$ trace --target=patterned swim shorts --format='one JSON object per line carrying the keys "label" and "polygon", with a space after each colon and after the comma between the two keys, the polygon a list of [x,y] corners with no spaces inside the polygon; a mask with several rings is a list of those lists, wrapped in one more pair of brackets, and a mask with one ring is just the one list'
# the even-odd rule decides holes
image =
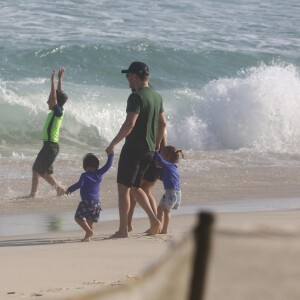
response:
{"label": "patterned swim shorts", "polygon": [[180,190],[170,189],[168,190],[166,190],[165,193],[160,201],[159,206],[163,206],[165,208],[169,210],[173,209],[176,210],[179,208],[181,201],[181,192]]}
{"label": "patterned swim shorts", "polygon": [[92,221],[92,222],[97,223],[99,220],[101,208],[100,202],[98,201],[93,201],[89,202],[85,201],[81,201],[79,204],[74,217],[82,220],[84,219]]}

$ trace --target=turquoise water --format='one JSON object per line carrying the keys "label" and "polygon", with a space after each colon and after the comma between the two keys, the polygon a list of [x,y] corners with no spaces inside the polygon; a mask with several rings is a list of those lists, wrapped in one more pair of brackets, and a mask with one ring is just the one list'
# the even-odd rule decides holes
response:
{"label": "turquoise water", "polygon": [[62,131],[62,139],[65,145],[80,147],[104,145],[115,135],[123,120],[126,100],[129,93],[126,79],[119,72],[126,67],[134,60],[144,60],[150,67],[152,85],[163,94],[169,122],[169,143],[177,143],[179,147],[195,150],[209,150],[250,148],[258,151],[293,152],[299,150],[300,129],[298,118],[300,111],[299,103],[300,81],[299,77],[300,23],[299,19],[300,5],[297,0],[281,1],[205,1],[157,1],[133,3],[126,1],[91,1],[1,1],[0,14],[1,23],[0,38],[1,59],[0,66],[0,107],[2,114],[0,122],[0,150],[2,156],[10,156],[18,144],[24,147],[24,155],[30,154],[30,145],[38,143],[47,108],[45,102],[49,92],[49,78],[52,68],[58,68],[63,65],[66,69],[65,88],[71,98],[66,107],[66,117]]}

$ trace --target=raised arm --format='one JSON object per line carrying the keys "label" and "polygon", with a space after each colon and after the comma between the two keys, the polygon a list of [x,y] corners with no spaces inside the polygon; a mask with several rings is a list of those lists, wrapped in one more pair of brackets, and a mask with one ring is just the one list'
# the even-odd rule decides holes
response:
{"label": "raised arm", "polygon": [[63,90],[62,87],[62,81],[65,70],[63,67],[59,70],[58,75],[58,84],[57,89],[58,91],[62,91]]}
{"label": "raised arm", "polygon": [[106,164],[101,168],[97,171],[98,173],[103,174],[107,172],[111,167],[113,162],[114,153],[113,152],[108,155]]}
{"label": "raised arm", "polygon": [[51,89],[49,97],[49,102],[51,105],[51,107],[55,107],[53,106],[57,105],[57,97],[56,93],[55,78],[55,72],[56,74],[55,68],[52,72],[51,77]]}

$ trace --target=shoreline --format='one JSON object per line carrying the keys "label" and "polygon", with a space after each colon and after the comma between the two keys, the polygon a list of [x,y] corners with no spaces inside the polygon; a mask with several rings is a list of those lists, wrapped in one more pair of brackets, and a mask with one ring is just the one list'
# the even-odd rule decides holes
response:
{"label": "shoreline", "polygon": [[[9,213],[5,214],[1,213],[0,224],[0,237],[14,236],[18,235],[23,236],[34,234],[41,234],[53,232],[61,232],[78,231],[79,227],[77,223],[74,220],[74,211],[66,210],[62,212],[36,212],[32,213],[28,212],[15,214]],[[299,198],[291,198],[263,199],[235,200],[221,201],[212,201],[208,203],[196,205],[183,205],[176,211],[172,211],[172,216],[176,216],[195,215],[202,211],[208,211],[214,213],[227,213],[268,212],[300,210],[300,203]],[[117,229],[119,219],[118,208],[107,208],[101,212],[99,224],[106,222],[114,222]],[[135,210],[134,219],[147,219],[146,213],[138,206]]]}

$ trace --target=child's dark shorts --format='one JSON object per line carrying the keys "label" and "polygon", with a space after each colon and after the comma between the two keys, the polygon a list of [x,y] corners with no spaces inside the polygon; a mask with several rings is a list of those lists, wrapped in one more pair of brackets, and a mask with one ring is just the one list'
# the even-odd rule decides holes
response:
{"label": "child's dark shorts", "polygon": [[90,202],[85,201],[81,201],[79,204],[75,214],[75,218],[82,220],[84,219],[92,221],[93,223],[97,223],[99,220],[101,208],[100,202],[97,200],[93,201],[88,201]]}
{"label": "child's dark shorts", "polygon": [[41,175],[49,174],[53,174],[53,163],[59,153],[59,145],[58,143],[45,141],[42,148],[38,154],[36,159],[33,165],[32,169]]}

